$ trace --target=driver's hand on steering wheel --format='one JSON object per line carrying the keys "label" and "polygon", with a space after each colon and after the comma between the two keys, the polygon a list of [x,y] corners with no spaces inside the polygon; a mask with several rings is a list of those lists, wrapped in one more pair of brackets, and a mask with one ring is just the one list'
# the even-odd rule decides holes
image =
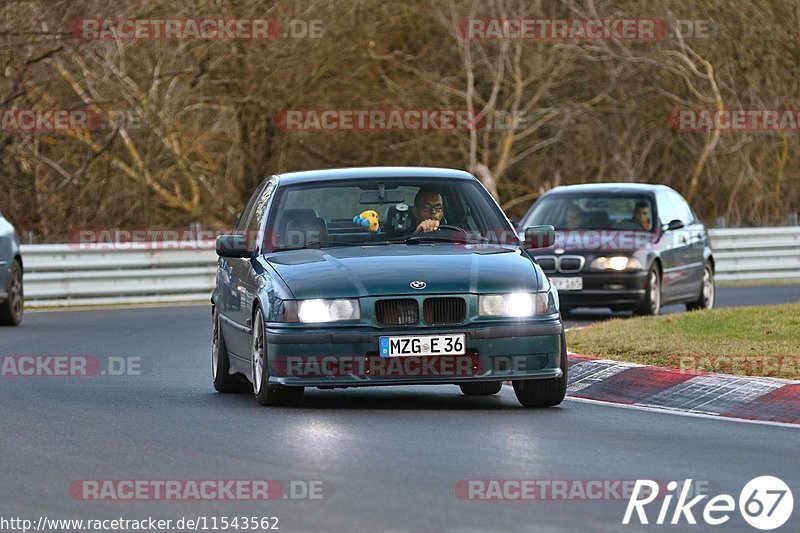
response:
{"label": "driver's hand on steering wheel", "polygon": [[414,234],[425,232],[430,232],[438,230],[440,223],[438,220],[431,219],[427,219],[419,223],[419,224],[414,232]]}

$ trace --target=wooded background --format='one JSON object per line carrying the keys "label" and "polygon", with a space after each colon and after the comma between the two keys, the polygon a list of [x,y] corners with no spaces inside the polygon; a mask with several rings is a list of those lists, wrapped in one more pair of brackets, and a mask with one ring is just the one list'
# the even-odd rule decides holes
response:
{"label": "wooded background", "polygon": [[[519,217],[542,192],[556,185],[606,181],[635,181],[668,184],[684,194],[708,224],[723,216],[729,225],[784,225],[800,202],[800,132],[676,131],[667,122],[674,109],[797,109],[800,74],[800,1],[777,0],[697,1],[571,1],[329,0],[307,1],[3,1],[0,11],[0,109],[93,109],[106,125],[91,132],[28,133],[0,130],[0,212],[39,242],[57,241],[76,228],[179,228],[197,222],[210,229],[230,226],[257,184],[270,174],[290,170],[370,165],[429,165],[467,169],[479,175],[512,217]],[[614,41],[468,40],[458,37],[456,22],[472,18],[658,18],[675,27],[679,20],[713,21],[711,35],[671,35],[655,41]],[[206,18],[321,21],[321,38],[280,37],[270,40],[78,40],[69,33],[70,22],[83,18]],[[288,131],[275,126],[274,113],[292,109],[473,109],[495,124],[510,116],[524,117],[519,127],[460,131]]]}

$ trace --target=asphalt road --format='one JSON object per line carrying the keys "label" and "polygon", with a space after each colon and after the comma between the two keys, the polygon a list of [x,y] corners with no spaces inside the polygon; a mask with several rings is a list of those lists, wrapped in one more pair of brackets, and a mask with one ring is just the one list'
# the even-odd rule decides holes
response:
{"label": "asphalt road", "polygon": [[[634,410],[569,400],[557,408],[530,411],[519,407],[510,389],[488,398],[464,398],[455,386],[329,390],[309,389],[302,409],[260,408],[249,395],[219,395],[212,390],[209,375],[209,309],[204,306],[30,313],[21,328],[0,330],[0,355],[70,355],[141,358],[142,375],[77,377],[0,377],[0,517],[111,519],[230,517],[241,515],[278,517],[280,531],[609,531],[647,529],[621,525],[627,500],[464,501],[454,491],[459,480],[504,479],[573,480],[697,480],[712,496],[726,492],[736,499],[747,481],[761,475],[776,475],[794,489],[794,517],[779,531],[797,531],[800,520],[800,429]],[[231,501],[83,501],[70,496],[70,483],[87,479],[139,480],[260,479],[322,481],[322,500]],[[798,288],[720,289],[719,303],[754,303],[798,300]],[[723,530],[753,531],[735,511]],[[685,523],[660,529],[707,531],[709,526],[689,526]],[[660,508],[648,507],[651,522]]]}

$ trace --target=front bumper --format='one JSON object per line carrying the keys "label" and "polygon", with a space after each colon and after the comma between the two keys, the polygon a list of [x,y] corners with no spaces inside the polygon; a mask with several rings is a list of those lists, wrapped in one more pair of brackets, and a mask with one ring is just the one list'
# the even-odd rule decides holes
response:
{"label": "front bumper", "polygon": [[[563,325],[558,319],[544,322],[515,325],[422,328],[385,330],[362,328],[344,328],[333,330],[299,330],[295,328],[267,328],[267,352],[269,356],[270,383],[299,386],[358,386],[420,384],[447,384],[485,381],[558,378],[562,376],[561,363]],[[464,333],[466,342],[466,356],[403,357],[381,358],[378,353],[379,337],[384,336],[453,334]]]}
{"label": "front bumper", "polygon": [[636,309],[644,302],[646,296],[647,280],[647,271],[633,271],[629,272],[597,272],[570,274],[551,274],[547,276],[558,277],[583,277],[583,290],[567,290],[559,291],[559,299],[562,307],[566,308],[579,307],[607,307],[612,306],[621,308]]}

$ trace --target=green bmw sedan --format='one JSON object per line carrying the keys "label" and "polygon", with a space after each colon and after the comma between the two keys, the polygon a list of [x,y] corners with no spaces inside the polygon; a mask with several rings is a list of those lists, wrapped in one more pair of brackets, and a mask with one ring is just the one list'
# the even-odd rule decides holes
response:
{"label": "green bmw sedan", "polygon": [[510,381],[520,403],[528,408],[559,405],[566,393],[567,369],[566,347],[557,290],[551,285],[534,258],[536,250],[553,245],[553,226],[526,227],[522,240],[493,198],[473,175],[459,170],[415,167],[371,167],[297,172],[270,176],[254,192],[232,232],[217,237],[218,264],[216,286],[212,296],[212,374],[214,386],[219,393],[251,390],[262,405],[300,405],[305,387],[333,388],[396,385],[457,385],[466,396],[498,394],[504,381]]}

